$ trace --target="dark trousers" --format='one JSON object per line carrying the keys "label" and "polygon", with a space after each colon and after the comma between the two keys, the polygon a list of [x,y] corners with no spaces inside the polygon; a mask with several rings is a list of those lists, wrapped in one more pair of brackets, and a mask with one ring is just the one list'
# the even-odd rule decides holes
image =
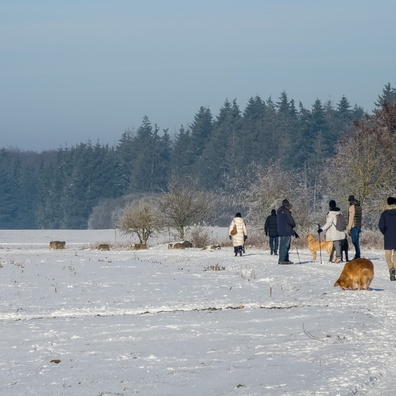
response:
{"label": "dark trousers", "polygon": [[290,261],[289,258],[289,253],[291,241],[291,236],[282,236],[280,237],[279,254],[279,262],[286,262]]}
{"label": "dark trousers", "polygon": [[269,239],[269,243],[271,252],[272,254],[272,252],[276,254],[278,250],[279,238],[280,237],[271,237],[270,235]]}
{"label": "dark trousers", "polygon": [[361,227],[352,227],[350,231],[350,234],[352,242],[355,248],[355,257],[353,258],[360,258],[361,253],[360,250],[359,240],[361,231]]}

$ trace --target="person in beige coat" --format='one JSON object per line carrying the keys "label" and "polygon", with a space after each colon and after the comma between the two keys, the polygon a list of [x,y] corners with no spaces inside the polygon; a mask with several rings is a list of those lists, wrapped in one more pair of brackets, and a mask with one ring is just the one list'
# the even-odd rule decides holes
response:
{"label": "person in beige coat", "polygon": [[[244,252],[244,243],[247,238],[247,230],[246,225],[244,220],[241,216],[241,213],[237,212],[235,216],[230,225],[229,230],[229,236],[233,243],[235,256],[240,255],[241,257]],[[235,227],[236,232],[234,235],[234,228]]]}

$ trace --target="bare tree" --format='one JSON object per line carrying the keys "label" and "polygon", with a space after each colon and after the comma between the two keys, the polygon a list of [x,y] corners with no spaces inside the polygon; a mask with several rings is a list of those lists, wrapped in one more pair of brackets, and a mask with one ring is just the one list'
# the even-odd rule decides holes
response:
{"label": "bare tree", "polygon": [[255,167],[255,180],[245,192],[246,200],[248,204],[249,210],[248,216],[252,223],[262,231],[264,219],[269,215],[271,209],[278,209],[283,199],[289,199],[293,206],[293,215],[299,228],[304,230],[314,223],[314,219],[312,210],[313,200],[313,193],[306,183],[303,172],[283,170],[278,162],[263,169],[259,167]]}
{"label": "bare tree", "polygon": [[122,210],[118,220],[118,227],[123,234],[136,234],[138,237],[141,244],[146,244],[149,238],[159,232],[164,228],[163,217],[161,216],[159,208],[155,201],[145,198],[138,201],[130,203]]}
{"label": "bare tree", "polygon": [[187,230],[192,226],[209,219],[213,211],[214,206],[217,201],[213,195],[207,192],[198,190],[198,182],[190,178],[184,178],[173,176],[170,180],[168,186],[168,191],[162,195],[160,202],[161,211],[165,218],[165,224],[170,228],[176,230],[178,237],[183,241]]}
{"label": "bare tree", "polygon": [[376,226],[381,205],[387,195],[394,194],[394,187],[396,179],[396,134],[396,105],[385,104],[382,109],[375,111],[373,115],[367,116],[363,119],[355,122],[353,132],[340,141],[337,147],[335,156],[329,160],[323,174],[329,192],[333,190],[333,198],[343,201],[351,194],[358,198],[364,206],[364,222],[369,226]]}
{"label": "bare tree", "polygon": [[336,155],[329,160],[327,168],[325,172],[328,186],[338,189],[338,194],[342,194],[344,198],[350,194],[354,194],[363,204],[369,196],[373,196],[380,191],[384,191],[394,181],[395,155],[395,134],[388,128],[379,124],[374,118],[369,118],[364,121],[360,121],[355,124],[355,128],[352,134],[342,139],[337,148]]}

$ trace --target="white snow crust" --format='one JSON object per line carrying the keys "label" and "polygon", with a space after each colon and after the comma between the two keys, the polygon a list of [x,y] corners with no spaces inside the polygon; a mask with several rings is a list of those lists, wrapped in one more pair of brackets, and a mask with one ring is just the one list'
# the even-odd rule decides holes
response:
{"label": "white snow crust", "polygon": [[[393,376],[396,365],[395,341],[396,323],[396,282],[390,282],[383,251],[363,251],[363,256],[374,262],[375,274],[370,291],[346,291],[333,287],[344,265],[329,263],[325,252],[322,260],[312,261],[309,250],[298,250],[292,245],[290,256],[295,265],[277,265],[277,257],[264,250],[248,247],[244,257],[234,257],[232,246],[216,250],[187,249],[170,251],[164,242],[141,251],[118,249],[103,251],[92,249],[93,243],[115,243],[118,237],[114,230],[68,231],[64,230],[16,231],[0,230],[0,327],[0,395],[76,395],[83,396],[134,395],[189,396],[252,395],[297,396],[320,395],[370,395],[387,396],[396,395],[396,387]],[[66,250],[49,250],[50,240],[66,240]]]}

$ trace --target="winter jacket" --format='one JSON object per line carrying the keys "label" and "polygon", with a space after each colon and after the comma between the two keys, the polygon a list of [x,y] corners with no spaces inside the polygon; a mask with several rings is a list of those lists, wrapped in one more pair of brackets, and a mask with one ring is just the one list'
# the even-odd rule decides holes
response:
{"label": "winter jacket", "polygon": [[331,241],[344,240],[346,237],[346,233],[343,231],[338,231],[336,228],[337,215],[338,215],[342,213],[338,207],[336,207],[329,211],[326,217],[326,222],[322,229],[326,234],[326,239],[327,241]]}
{"label": "winter jacket", "polygon": [[[245,241],[245,236],[247,236],[247,230],[245,222],[243,218],[239,217],[235,217],[232,221],[229,228],[229,234],[232,238],[232,242],[234,247],[237,246],[243,246]],[[237,234],[235,235],[230,235],[233,228],[235,224],[237,228]]]}
{"label": "winter jacket", "polygon": [[281,236],[290,236],[294,235],[295,231],[293,229],[296,225],[296,224],[289,209],[288,209],[284,206],[282,206],[278,209],[277,214],[277,227],[278,235]]}
{"label": "winter jacket", "polygon": [[384,250],[396,250],[396,205],[388,205],[382,214],[381,214],[378,226],[381,232],[384,236]]}
{"label": "winter jacket", "polygon": [[265,235],[271,237],[278,237],[277,222],[277,218],[276,211],[273,209],[270,216],[268,216],[265,222],[264,229]]}
{"label": "winter jacket", "polygon": [[350,202],[350,205],[348,213],[348,224],[347,229],[349,232],[352,227],[361,227],[362,225],[362,209],[359,201],[355,199],[355,200]]}

